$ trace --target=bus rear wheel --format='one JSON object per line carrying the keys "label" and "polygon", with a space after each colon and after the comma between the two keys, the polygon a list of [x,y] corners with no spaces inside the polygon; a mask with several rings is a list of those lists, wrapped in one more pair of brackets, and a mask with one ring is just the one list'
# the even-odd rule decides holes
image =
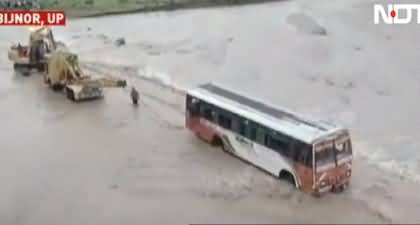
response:
{"label": "bus rear wheel", "polygon": [[63,90],[64,86],[60,84],[52,84],[51,87],[53,91],[58,92]]}

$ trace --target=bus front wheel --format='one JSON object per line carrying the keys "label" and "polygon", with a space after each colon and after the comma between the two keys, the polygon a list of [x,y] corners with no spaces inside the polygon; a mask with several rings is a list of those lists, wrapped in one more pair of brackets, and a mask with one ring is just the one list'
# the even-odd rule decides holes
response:
{"label": "bus front wheel", "polygon": [[279,178],[280,180],[284,180],[288,182],[289,183],[291,183],[295,188],[296,186],[296,185],[294,177],[291,173],[285,170],[282,170],[279,174]]}
{"label": "bus front wheel", "polygon": [[216,135],[212,138],[211,145],[218,147],[216,146],[222,146],[223,149],[223,143],[220,137]]}

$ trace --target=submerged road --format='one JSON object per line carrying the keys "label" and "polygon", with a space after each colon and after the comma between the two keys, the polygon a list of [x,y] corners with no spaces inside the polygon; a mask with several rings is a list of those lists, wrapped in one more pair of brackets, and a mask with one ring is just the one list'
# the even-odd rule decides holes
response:
{"label": "submerged road", "polygon": [[[350,0],[347,6],[322,0],[318,5],[305,4],[307,0],[233,8],[223,8],[134,15],[72,21],[66,30],[56,29],[56,37],[65,41],[92,67],[125,78],[142,92],[142,101],[138,109],[131,105],[128,91],[119,89],[107,90],[105,100],[74,104],[63,95],[47,89],[40,75],[25,77],[15,74],[5,55],[0,56],[0,151],[2,155],[0,166],[0,224],[32,225],[59,224],[170,224],[215,223],[399,223],[419,221],[420,198],[415,195],[419,187],[404,169],[397,175],[382,170],[385,161],[392,162],[396,171],[407,156],[407,165],[413,165],[419,154],[402,149],[398,155],[386,140],[393,136],[412,134],[394,141],[402,146],[417,147],[413,131],[416,121],[407,120],[418,111],[416,104],[408,104],[417,92],[413,64],[408,58],[417,54],[404,45],[400,50],[396,46],[416,36],[403,28],[390,35],[388,28],[368,26],[362,15],[367,15],[371,5]],[[228,83],[280,104],[334,119],[352,128],[357,152],[351,188],[340,195],[330,194],[319,200],[308,196],[247,164],[203,143],[183,127],[183,96],[167,87],[188,87],[210,80]],[[28,38],[23,30],[11,28],[0,32],[1,50],[6,53],[9,43]],[[127,45],[118,48],[112,42],[120,36],[126,37]],[[323,36],[321,27],[326,28],[327,36]],[[388,158],[403,158],[395,163]],[[391,61],[397,56],[405,61]]]}

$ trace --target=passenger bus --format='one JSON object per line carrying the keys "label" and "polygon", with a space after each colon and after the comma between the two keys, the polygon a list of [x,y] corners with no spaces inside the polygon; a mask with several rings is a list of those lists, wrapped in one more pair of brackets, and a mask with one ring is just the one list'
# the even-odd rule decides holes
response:
{"label": "passenger bus", "polygon": [[352,171],[352,145],[348,129],[323,121],[313,119],[262,101],[254,98],[250,98],[246,95],[214,83],[207,83],[187,91],[186,97],[186,127],[202,139],[214,145],[219,145],[226,151],[256,166],[279,178],[289,181],[305,192],[317,195],[332,191],[336,192],[344,190],[349,184]]}

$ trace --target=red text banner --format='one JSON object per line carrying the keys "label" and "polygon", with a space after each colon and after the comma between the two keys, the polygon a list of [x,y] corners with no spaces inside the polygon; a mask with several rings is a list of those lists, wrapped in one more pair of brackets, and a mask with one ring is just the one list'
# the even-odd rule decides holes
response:
{"label": "red text banner", "polygon": [[64,12],[62,11],[32,11],[5,10],[1,10],[0,13],[0,25],[3,26],[62,26],[66,26],[66,17]]}

